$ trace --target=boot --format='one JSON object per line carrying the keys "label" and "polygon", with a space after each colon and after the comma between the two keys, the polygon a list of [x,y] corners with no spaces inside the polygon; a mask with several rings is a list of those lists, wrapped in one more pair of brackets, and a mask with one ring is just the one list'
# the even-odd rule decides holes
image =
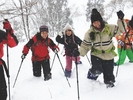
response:
{"label": "boot", "polygon": [[49,75],[48,73],[44,79],[46,81],[52,78],[52,76],[50,72]]}
{"label": "boot", "polygon": [[65,76],[67,77],[71,77],[71,70],[69,71],[65,69]]}

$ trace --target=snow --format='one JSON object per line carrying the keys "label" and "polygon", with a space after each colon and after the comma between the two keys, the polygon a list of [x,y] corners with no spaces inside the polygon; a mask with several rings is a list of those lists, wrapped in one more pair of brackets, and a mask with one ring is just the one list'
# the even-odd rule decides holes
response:
{"label": "snow", "polygon": [[[73,61],[72,77],[67,80],[62,69],[62,67],[59,61],[59,60],[60,59],[64,69],[65,67],[65,56],[64,58],[61,52],[62,52],[62,47],[60,44],[59,46],[61,50],[58,55],[59,55],[59,58],[56,55],[55,60],[52,69],[52,79],[48,81],[44,81],[44,77],[43,76],[38,78],[33,76],[32,74],[31,55],[31,51],[24,60],[21,67],[20,67],[21,59],[22,49],[25,43],[20,43],[17,47],[9,49],[10,76],[11,97],[12,99],[11,100],[62,100],[89,100],[132,100],[133,98],[132,91],[133,93],[133,88],[132,83],[133,85],[133,80],[132,75],[133,77],[132,69],[133,71],[132,63],[128,63],[128,59],[127,58],[124,65],[119,66],[118,76],[116,78],[116,82],[115,84],[116,86],[112,88],[106,88],[105,84],[103,82],[103,78],[102,73],[99,77],[97,81],[93,81],[86,78],[89,67],[90,68],[91,64],[90,63],[90,59],[88,62],[87,56],[89,59],[89,52],[86,57],[81,57],[81,61],[84,63],[82,65],[78,65],[78,81],[77,83],[76,68],[75,64]],[[52,64],[52,62],[54,57],[54,53],[50,50],[51,59],[50,60]],[[19,69],[20,68],[20,70],[14,88],[13,87],[14,82]],[[114,69],[114,75],[116,75],[117,66]],[[4,58],[6,62],[6,46],[5,49],[5,54]],[[77,84],[78,83],[79,90],[79,94],[78,96]],[[68,83],[70,83],[71,87],[70,87]],[[117,58],[116,56],[115,61]]]}
{"label": "snow", "polygon": [[[87,78],[87,74],[88,70],[91,66],[90,62],[90,58],[89,51],[86,57],[81,57],[81,60],[83,64],[79,65],[78,66],[78,82],[77,80],[76,67],[74,62],[73,61],[72,76],[67,80],[61,67],[65,68],[65,58],[63,55],[63,49],[62,45],[59,44],[60,50],[59,54],[58,52],[59,58],[56,55],[52,69],[52,79],[48,81],[44,81],[43,72],[41,77],[34,77],[32,74],[31,54],[31,50],[24,60],[22,64],[22,66],[20,66],[21,62],[21,58],[23,46],[27,43],[19,43],[19,45],[13,48],[9,48],[9,60],[10,79],[11,99],[12,100],[133,100],[133,94],[132,96],[133,88],[133,77],[132,79],[133,73],[133,67],[131,62],[130,64],[128,58],[127,58],[124,64],[119,66],[118,74],[116,78],[116,80],[115,87],[111,88],[106,88],[105,84],[103,82],[103,75],[101,74],[97,80],[97,81],[88,80]],[[85,17],[82,17],[74,19],[74,23],[75,33],[78,36],[83,40],[84,34],[89,28],[89,23],[85,23]],[[54,53],[50,50],[51,61],[50,64],[52,64],[54,56]],[[3,58],[6,62],[7,56],[7,50],[5,45],[5,54]],[[110,22],[115,24],[117,18],[115,17],[113,18],[112,18]],[[118,66],[114,67],[114,75],[116,76],[117,67]],[[15,81],[17,73],[18,73],[19,73],[14,87],[13,89],[13,85]],[[115,57],[115,62],[118,58],[119,57]],[[79,87],[79,96],[78,93],[78,88],[76,87]],[[114,40],[115,45],[116,45],[116,41]],[[61,64],[60,64],[59,60],[61,60]],[[71,87],[70,87],[68,83],[70,83]],[[20,71],[18,72],[18,71],[20,67]],[[130,15],[129,19],[132,16]],[[55,38],[52,39],[55,41]],[[87,58],[88,56],[89,60]],[[61,66],[62,63],[63,66]]]}

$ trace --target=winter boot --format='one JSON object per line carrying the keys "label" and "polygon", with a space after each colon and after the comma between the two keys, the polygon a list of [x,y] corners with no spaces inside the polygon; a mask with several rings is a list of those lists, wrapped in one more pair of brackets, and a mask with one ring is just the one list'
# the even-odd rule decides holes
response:
{"label": "winter boot", "polygon": [[71,77],[71,70],[69,71],[65,69],[65,76],[67,77]]}
{"label": "winter boot", "polygon": [[115,82],[110,81],[105,83],[107,88],[111,88],[115,86],[114,83]]}
{"label": "winter boot", "polygon": [[44,79],[46,81],[52,78],[52,76],[50,72],[49,75],[48,73]]}
{"label": "winter boot", "polygon": [[75,62],[75,64],[82,64],[82,62],[80,60],[79,62]]}
{"label": "winter boot", "polygon": [[88,73],[87,78],[89,79],[96,80],[98,77],[99,76],[93,75],[89,70]]}

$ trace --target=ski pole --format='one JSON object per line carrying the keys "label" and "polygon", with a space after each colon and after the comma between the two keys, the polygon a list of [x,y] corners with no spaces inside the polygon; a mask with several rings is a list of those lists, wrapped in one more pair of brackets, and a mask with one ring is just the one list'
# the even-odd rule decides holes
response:
{"label": "ski pole", "polygon": [[87,55],[86,53],[86,55],[87,59],[91,67],[91,63]]}
{"label": "ski pole", "polygon": [[[63,66],[59,57],[58,53],[55,53],[57,56],[61,66],[64,73],[65,73]],[[67,77],[65,76],[69,86],[70,88],[71,86],[69,82]]]}
{"label": "ski pole", "polygon": [[[130,41],[128,37],[128,32],[126,30],[123,20],[121,19],[122,24],[126,34],[125,36],[125,40],[127,37],[130,44]],[[121,47],[120,55],[118,63],[118,65],[116,73],[116,78],[118,74],[118,73],[120,60],[121,56],[122,49]]]}
{"label": "ski pole", "polygon": [[116,73],[116,77],[117,77],[119,68],[120,60],[122,52],[122,47],[120,51],[120,56],[119,57],[117,69]]}
{"label": "ski pole", "polygon": [[[9,55],[8,44],[6,46],[7,50],[7,64],[8,74],[9,76]],[[9,95],[8,93],[9,96],[9,100],[11,100],[10,91],[10,77],[8,77],[8,91]],[[6,38],[7,44],[8,42],[8,38],[7,40]],[[6,32],[7,34],[9,33],[7,32]]]}
{"label": "ski pole", "polygon": [[52,71],[54,61],[55,61],[56,54],[54,54],[54,57],[51,65],[51,69]]}
{"label": "ski pole", "polygon": [[78,68],[77,61],[77,57],[75,57],[76,61],[75,66],[76,64],[76,70],[77,82],[77,90],[78,96],[78,100],[80,100],[79,90],[79,86],[78,73]]}
{"label": "ski pole", "polygon": [[22,58],[21,62],[17,75],[14,82],[13,87],[13,89],[16,83],[17,79],[17,78],[21,68],[24,58],[23,60]]}

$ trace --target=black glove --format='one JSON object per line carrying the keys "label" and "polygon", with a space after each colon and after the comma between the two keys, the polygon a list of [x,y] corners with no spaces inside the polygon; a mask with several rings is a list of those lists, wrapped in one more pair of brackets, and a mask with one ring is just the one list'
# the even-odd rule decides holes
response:
{"label": "black glove", "polygon": [[22,54],[21,58],[24,59],[26,58],[26,54]]}
{"label": "black glove", "polygon": [[117,15],[119,19],[123,20],[124,16],[124,14],[121,10],[117,12]]}
{"label": "black glove", "polygon": [[90,33],[90,38],[91,40],[95,40],[95,33],[93,32]]}
{"label": "black glove", "polygon": [[80,54],[77,48],[76,47],[73,51],[73,56],[76,57],[80,55]]}

